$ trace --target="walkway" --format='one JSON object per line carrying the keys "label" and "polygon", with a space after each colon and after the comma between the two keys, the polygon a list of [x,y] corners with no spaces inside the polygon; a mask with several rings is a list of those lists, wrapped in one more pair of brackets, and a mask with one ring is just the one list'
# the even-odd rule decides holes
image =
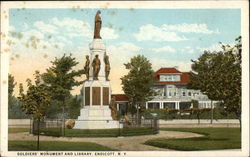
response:
{"label": "walkway", "polygon": [[[86,138],[82,138],[72,137],[74,138],[66,137],[56,137],[44,136],[40,136],[40,140],[43,141],[57,141],[76,142],[92,142],[105,146],[119,150],[126,151],[170,151],[172,150],[145,145],[143,143],[148,140],[151,139],[163,138],[168,139],[184,138],[199,137],[203,136],[203,135],[187,132],[167,131],[160,131],[160,133],[156,135],[145,135],[141,136],[123,137],[110,137]],[[37,140],[37,136],[34,136],[26,132],[24,133],[13,133],[9,134],[9,140],[29,140],[27,141],[33,140]]]}

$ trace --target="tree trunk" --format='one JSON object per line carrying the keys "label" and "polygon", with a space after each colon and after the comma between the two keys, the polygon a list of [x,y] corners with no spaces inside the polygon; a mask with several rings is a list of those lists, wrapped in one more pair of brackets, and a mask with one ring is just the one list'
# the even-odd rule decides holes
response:
{"label": "tree trunk", "polygon": [[200,123],[200,116],[198,112],[197,116],[198,120],[198,126]]}
{"label": "tree trunk", "polygon": [[136,120],[137,118],[136,122],[138,126],[139,124],[139,104],[136,104],[137,113],[137,117]]}
{"label": "tree trunk", "polygon": [[213,101],[211,99],[211,119],[210,124],[213,124]]}
{"label": "tree trunk", "polygon": [[39,143],[40,129],[40,118],[38,118],[38,132],[37,145],[37,150],[39,150]]}

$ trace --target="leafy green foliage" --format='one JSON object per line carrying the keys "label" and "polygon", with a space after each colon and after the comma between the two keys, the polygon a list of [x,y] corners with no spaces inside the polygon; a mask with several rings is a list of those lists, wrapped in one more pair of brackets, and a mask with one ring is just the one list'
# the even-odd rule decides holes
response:
{"label": "leafy green foliage", "polygon": [[54,118],[58,118],[59,117],[61,111],[63,117],[65,117],[65,105],[66,101],[70,100],[71,96],[70,92],[73,88],[73,87],[81,85],[84,81],[77,81],[76,78],[81,76],[84,72],[83,68],[80,70],[76,70],[72,69],[79,63],[72,57],[71,53],[68,57],[64,53],[63,57],[59,58],[55,58],[55,60],[51,62],[52,66],[47,69],[46,68],[46,73],[42,74],[42,77],[46,85],[49,86],[53,100],[53,102],[47,113],[48,117]]}
{"label": "leafy green foliage", "polygon": [[30,80],[31,79],[27,79],[28,89],[26,94],[23,93],[23,87],[21,83],[20,86],[20,96],[18,97],[21,103],[21,107],[23,111],[27,114],[28,114],[32,115],[34,119],[40,119],[44,117],[45,115],[46,110],[49,105],[51,101],[51,97],[50,95],[49,88],[41,82],[40,75],[38,71],[36,71],[35,76],[35,84],[33,85]]}
{"label": "leafy green foliage", "polygon": [[10,73],[8,76],[8,92],[9,96],[13,96],[14,86],[15,88],[16,83],[14,79],[14,75],[13,77]]}
{"label": "leafy green foliage", "polygon": [[54,100],[58,100],[60,102],[64,101],[66,97],[70,97],[70,92],[74,86],[78,86],[82,84],[84,82],[82,81],[77,81],[76,82],[75,77],[79,77],[84,73],[84,69],[78,70],[73,70],[73,66],[74,67],[79,63],[75,61],[75,58],[72,58],[72,55],[66,56],[64,53],[64,56],[60,58],[55,58],[55,60],[51,62],[52,66],[47,69],[46,68],[46,73],[42,74],[42,77],[45,83],[50,87],[52,96]]}
{"label": "leafy green foliage", "polygon": [[174,119],[180,116],[177,114],[178,110],[174,109],[167,108],[165,109],[148,109],[144,110],[142,114],[145,117],[143,118],[150,119],[154,118],[152,114],[155,113],[156,113],[158,118],[161,119],[169,120],[170,119]]}
{"label": "leafy green foliage", "polygon": [[233,46],[227,45],[222,45],[222,51],[217,52],[213,52],[205,51],[203,55],[199,57],[196,61],[191,61],[193,62],[192,67],[193,72],[191,74],[189,88],[198,89],[208,96],[212,100],[218,100],[222,102],[226,111],[230,113],[234,113],[240,121],[241,117],[241,50],[242,45],[241,42],[241,37],[238,37],[236,40],[237,43]]}
{"label": "leafy green foliage", "polygon": [[16,82],[14,80],[14,75],[13,77],[10,73],[8,76],[8,109],[11,109],[14,105],[15,101],[14,103],[15,100],[13,94],[14,88],[16,84]]}
{"label": "leafy green foliage", "polygon": [[67,106],[66,104],[66,108],[68,115],[67,113],[67,118],[77,119],[77,118],[80,114],[81,102],[82,100],[78,97],[80,96],[71,96],[70,99],[69,98],[66,102]]}
{"label": "leafy green foliage", "polygon": [[8,118],[28,118],[30,117],[23,112],[22,111],[20,106],[19,103],[18,99],[13,95],[13,92],[16,85],[16,83],[14,79],[14,75],[13,77],[10,73],[8,76]]}
{"label": "leafy green foliage", "polygon": [[[197,114],[199,113],[199,118],[202,119],[210,119],[211,117],[210,112],[208,112],[212,109],[202,109],[201,111],[197,110],[197,109],[188,109],[185,111],[191,113],[188,115],[182,115],[178,113],[178,110],[174,109],[148,109],[144,111],[143,111],[142,115],[146,118],[153,118],[152,113],[157,113],[157,115],[159,118],[160,119],[166,120],[177,119],[197,119]],[[235,114],[231,113],[224,112],[226,111],[222,108],[214,108],[214,119],[235,119],[237,118]],[[200,112],[196,112],[198,111]]]}
{"label": "leafy green foliage", "polygon": [[152,66],[148,59],[143,56],[139,55],[132,58],[131,59],[129,63],[124,64],[127,70],[129,70],[128,74],[124,76],[121,78],[122,82],[122,88],[124,92],[128,97],[133,104],[136,103],[140,103],[143,107],[144,102],[145,102],[152,99],[154,94],[154,92],[152,88],[151,89],[154,80],[153,79],[153,75],[154,71],[152,70]]}

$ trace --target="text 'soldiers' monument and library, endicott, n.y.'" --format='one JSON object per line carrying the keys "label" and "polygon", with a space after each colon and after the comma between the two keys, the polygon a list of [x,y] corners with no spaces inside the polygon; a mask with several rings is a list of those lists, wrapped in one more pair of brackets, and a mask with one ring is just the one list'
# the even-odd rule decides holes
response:
{"label": "text 'soldiers' monument and library, endicott, n.y.'", "polygon": [[84,69],[87,78],[83,85],[83,107],[80,112],[80,116],[78,118],[75,122],[74,129],[96,129],[115,128],[119,128],[119,121],[113,120],[111,115],[111,111],[109,107],[109,104],[111,100],[111,87],[109,79],[110,67],[109,59],[106,53],[106,48],[104,44],[100,35],[101,25],[102,27],[102,21],[100,16],[101,12],[98,10],[95,17],[95,21],[94,36],[93,41],[89,45],[90,52],[90,56],[87,55]]}

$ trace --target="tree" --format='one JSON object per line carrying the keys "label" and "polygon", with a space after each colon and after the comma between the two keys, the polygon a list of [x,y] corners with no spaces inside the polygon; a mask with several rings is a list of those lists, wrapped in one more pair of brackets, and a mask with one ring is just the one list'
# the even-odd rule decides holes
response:
{"label": "tree", "polygon": [[10,73],[8,76],[8,109],[10,110],[15,104],[14,103],[15,99],[13,94],[14,88],[16,85],[16,83],[14,79],[14,75],[13,77]]}
{"label": "tree", "polygon": [[124,92],[129,99],[132,103],[134,105],[136,105],[137,111],[137,119],[139,119],[139,106],[144,109],[145,102],[150,100],[153,98],[154,92],[152,88],[154,71],[152,70],[152,66],[148,59],[147,58],[141,55],[139,55],[132,58],[131,58],[130,62],[125,64],[125,68],[129,70],[128,74],[124,76],[121,78],[122,82],[122,88]]}
{"label": "tree", "polygon": [[8,76],[8,117],[10,118],[17,119],[15,118],[19,119],[24,118],[29,118],[29,116],[24,113],[21,108],[19,104],[19,100],[15,97],[13,93],[14,91],[14,89],[17,83],[15,82],[14,78],[15,77],[10,74]]}
{"label": "tree", "polygon": [[39,151],[39,143],[40,125],[40,121],[45,115],[47,107],[50,105],[51,99],[49,88],[44,84],[41,81],[40,75],[38,71],[36,71],[35,74],[35,84],[33,85],[30,79],[27,79],[27,85],[28,89],[26,94],[24,94],[23,85],[21,84],[19,85],[19,89],[20,93],[18,99],[19,99],[21,103],[21,107],[23,111],[27,114],[28,114],[32,115],[33,119],[38,121],[38,133],[37,148]]}
{"label": "tree", "polygon": [[222,45],[222,50],[217,52],[212,52],[206,51],[195,61],[192,60],[193,64],[192,65],[192,70],[190,79],[189,88],[198,89],[202,92],[207,95],[209,99],[213,100],[217,100],[222,102],[224,106],[226,111],[230,113],[234,113],[238,118],[241,125],[241,50],[241,37],[238,37],[236,40],[237,43],[233,46],[227,45]]}
{"label": "tree", "polygon": [[[55,100],[59,103],[53,103],[56,104],[61,103],[62,108],[63,120],[64,122],[65,120],[65,102],[67,98],[70,98],[70,91],[74,88],[72,87],[82,85],[83,81],[77,81],[75,77],[79,77],[84,73],[84,69],[78,70],[73,70],[74,67],[78,64],[72,56],[71,54],[67,57],[64,53],[63,57],[59,58],[55,58],[55,60],[51,62],[52,66],[47,69],[46,68],[46,73],[42,74],[42,77],[45,83],[50,87],[52,96],[54,100]],[[63,123],[64,125],[64,129],[65,127],[65,123]]]}
{"label": "tree", "polygon": [[77,118],[80,114],[81,102],[81,98],[80,100],[79,96],[75,95],[77,96],[71,96],[70,99],[66,100],[67,102],[66,108],[68,112],[68,116],[67,116],[68,118],[77,119]]}

